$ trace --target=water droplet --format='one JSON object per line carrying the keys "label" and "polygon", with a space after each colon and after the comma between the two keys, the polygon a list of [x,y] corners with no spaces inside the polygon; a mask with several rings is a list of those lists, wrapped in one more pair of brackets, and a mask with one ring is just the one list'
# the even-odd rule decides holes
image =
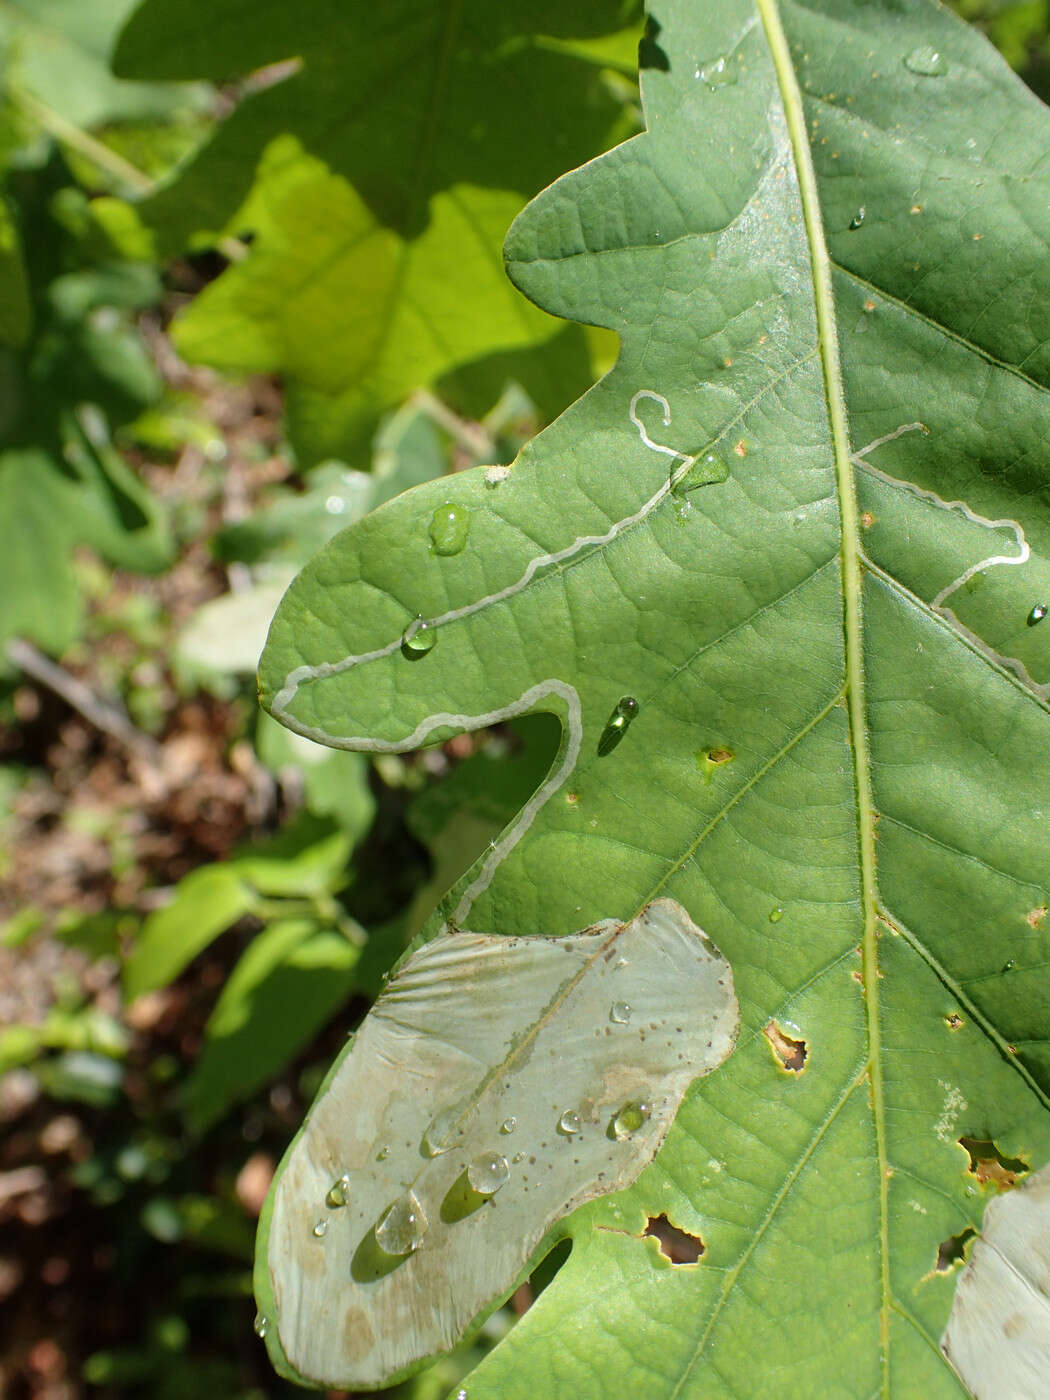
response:
{"label": "water droplet", "polygon": [[597,751],[598,756],[606,756],[619,744],[630,724],[637,715],[640,707],[638,702],[633,696],[624,696],[617,703],[612,712],[599,740]]}
{"label": "water droplet", "polygon": [[708,452],[699,455],[684,473],[674,482],[673,491],[676,496],[682,496],[703,486],[722,483],[728,479],[729,473],[728,465],[722,457],[712,452]]}
{"label": "water droplet", "polygon": [[402,634],[401,650],[406,659],[417,660],[431,651],[436,643],[436,630],[418,615]]}
{"label": "water droplet", "polygon": [[866,210],[864,206],[861,206],[854,215],[850,221],[849,226],[849,230],[858,230],[862,225],[866,216]]}
{"label": "water droplet", "polygon": [[460,553],[465,547],[470,530],[470,509],[452,502],[448,502],[434,510],[429,527],[430,547],[432,553],[442,556],[451,556]]}
{"label": "water droplet", "polygon": [[513,1133],[517,1126],[517,1121],[515,1117],[511,1116],[502,1122],[500,1130],[502,1134],[508,1135]]}
{"label": "water droplet", "polygon": [[480,1195],[491,1196],[504,1186],[510,1178],[510,1169],[506,1158],[498,1153],[484,1153],[473,1159],[466,1169],[467,1179],[472,1189]]}
{"label": "water droplet", "polygon": [[315,1224],[312,1231],[313,1235],[318,1238],[322,1238],[327,1234],[329,1227],[328,1220],[320,1219]]}
{"label": "water droplet", "polygon": [[782,919],[784,912],[783,908],[778,905],[771,910],[768,917],[770,923],[777,923]]}
{"label": "water droplet", "polygon": [[609,1020],[617,1024],[625,1024],[629,1022],[631,1017],[632,1011],[630,1004],[625,1001],[614,1001],[610,1007]]}
{"label": "water droplet", "polygon": [[511,1159],[514,1164],[517,1164],[525,1160],[526,1154],[526,1150],[522,1150],[514,1154],[513,1158]]}
{"label": "water droplet", "polygon": [[266,1317],[261,1311],[256,1314],[253,1326],[254,1333],[260,1338],[264,1338],[266,1334],[268,1322]]}
{"label": "water droplet", "polygon": [[384,1144],[379,1150],[376,1155],[376,1161],[385,1161],[390,1155],[390,1147]]}
{"label": "water droplet", "polygon": [[420,1247],[428,1226],[427,1217],[415,1193],[411,1189],[392,1204],[374,1230],[377,1245],[386,1253],[393,1255],[407,1255]]}
{"label": "water droplet", "polygon": [[649,1104],[643,1101],[632,1101],[623,1105],[612,1121],[612,1129],[613,1135],[618,1141],[630,1136],[641,1128],[651,1115],[651,1109]]}
{"label": "water droplet", "polygon": [[344,1174],[332,1184],[325,1198],[325,1202],[328,1207],[334,1209],[346,1206],[349,1195],[350,1183],[349,1176]]}
{"label": "water droplet", "polygon": [[1050,609],[1047,604],[1039,604],[1034,606],[1028,615],[1026,621],[1028,626],[1032,627],[1036,625],[1046,618]]}
{"label": "water droplet", "polygon": [[572,1135],[581,1131],[581,1121],[578,1113],[570,1109],[565,1109],[558,1120],[558,1131],[565,1135]]}
{"label": "water droplet", "polygon": [[424,1132],[422,1142],[423,1151],[430,1157],[436,1157],[450,1150],[454,1130],[460,1118],[460,1111],[456,1106],[442,1111],[433,1119]]}
{"label": "water droplet", "polygon": [[700,66],[695,71],[695,76],[701,80],[712,90],[722,87],[736,84],[738,77],[736,70],[725,56],[721,56],[716,59]]}
{"label": "water droplet", "polygon": [[948,65],[938,50],[927,44],[913,49],[904,59],[904,65],[912,73],[923,76],[940,76],[948,72]]}
{"label": "water droplet", "polygon": [[688,524],[690,518],[694,513],[692,504],[688,499],[675,497],[673,508],[676,522],[679,526]]}

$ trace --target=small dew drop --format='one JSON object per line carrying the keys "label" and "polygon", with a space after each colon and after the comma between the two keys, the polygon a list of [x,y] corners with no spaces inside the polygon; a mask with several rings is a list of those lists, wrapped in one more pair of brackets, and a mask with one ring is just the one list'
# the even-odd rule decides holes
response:
{"label": "small dew drop", "polygon": [[904,58],[904,65],[910,72],[922,76],[934,77],[944,75],[948,70],[948,65],[938,50],[927,44],[914,49]]}
{"label": "small dew drop", "polygon": [[520,1152],[515,1153],[511,1160],[513,1164],[517,1164],[525,1160],[526,1154],[525,1150],[518,1151]]}
{"label": "small dew drop", "polygon": [[617,1024],[625,1024],[630,1021],[632,1013],[632,1009],[629,1003],[625,1001],[614,1001],[610,1007],[609,1020]]}
{"label": "small dew drop", "polygon": [[777,923],[782,919],[784,912],[783,908],[778,905],[771,910],[768,917],[770,923]]}
{"label": "small dew drop", "polygon": [[500,1132],[505,1135],[509,1135],[513,1133],[517,1126],[517,1121],[515,1117],[511,1116],[503,1121],[500,1128]]}
{"label": "small dew drop", "polygon": [[401,650],[406,659],[417,660],[429,653],[437,642],[436,630],[418,615],[402,634]]}
{"label": "small dew drop", "polygon": [[648,1103],[641,1101],[632,1101],[625,1104],[617,1113],[612,1122],[612,1134],[618,1140],[622,1140],[630,1136],[641,1128],[651,1115],[651,1109]]}
{"label": "small dew drop", "polygon": [[460,553],[465,548],[470,530],[471,516],[469,508],[449,501],[436,509],[433,513],[429,526],[430,548],[432,553],[441,556],[452,556]]}
{"label": "small dew drop", "polygon": [[1047,604],[1038,604],[1032,608],[1027,617],[1026,622],[1029,627],[1034,627],[1046,618],[1050,609]]}
{"label": "small dew drop", "polygon": [[327,1234],[329,1227],[328,1220],[320,1219],[315,1224],[312,1231],[313,1235],[318,1238],[322,1238]]}
{"label": "small dew drop", "polygon": [[256,1314],[253,1326],[254,1333],[260,1338],[264,1338],[266,1334],[268,1322],[266,1317],[261,1311]]}
{"label": "small dew drop", "polygon": [[599,740],[597,751],[599,757],[608,755],[621,741],[629,725],[637,715],[640,708],[639,703],[633,696],[624,696],[617,703],[612,712]]}
{"label": "small dew drop", "polygon": [[506,1158],[498,1153],[484,1153],[473,1159],[468,1165],[466,1171],[469,1184],[474,1191],[483,1196],[492,1196],[505,1185],[510,1177],[510,1169]]}
{"label": "small dew drop", "polygon": [[389,1207],[374,1231],[377,1244],[386,1253],[393,1255],[407,1255],[420,1247],[428,1227],[427,1217],[415,1193],[409,1190]]}
{"label": "small dew drop", "polygon": [[329,1208],[336,1209],[346,1206],[349,1194],[350,1182],[348,1175],[343,1175],[332,1184],[325,1198],[325,1203]]}
{"label": "small dew drop", "polygon": [[736,71],[725,56],[721,56],[714,60],[699,66],[696,70],[695,76],[705,83],[710,90],[717,90],[717,88],[736,84],[738,79]]}
{"label": "small dew drop", "polygon": [[849,230],[856,230],[860,228],[864,222],[866,215],[866,210],[864,206],[861,206],[854,215],[850,221],[849,226]]}
{"label": "small dew drop", "polygon": [[376,1161],[384,1161],[390,1156],[390,1150],[389,1146],[383,1145],[376,1154]]}
{"label": "small dew drop", "polygon": [[455,1106],[441,1111],[425,1129],[422,1140],[422,1147],[425,1154],[432,1158],[449,1151],[452,1145],[452,1136],[460,1117],[460,1111]]}
{"label": "small dew drop", "polygon": [[581,1122],[578,1112],[567,1108],[559,1118],[557,1126],[560,1133],[570,1136],[580,1132]]}

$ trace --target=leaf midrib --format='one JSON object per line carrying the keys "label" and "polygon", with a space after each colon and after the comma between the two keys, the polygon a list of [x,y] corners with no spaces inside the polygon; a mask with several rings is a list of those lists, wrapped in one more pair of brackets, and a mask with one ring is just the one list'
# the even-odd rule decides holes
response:
{"label": "leaf midrib", "polygon": [[815,315],[833,452],[840,517],[843,590],[843,632],[846,696],[856,808],[858,854],[863,915],[862,976],[869,1051],[868,1064],[878,1169],[881,1303],[880,1308],[881,1393],[890,1400],[889,1350],[891,1294],[889,1268],[888,1183],[880,1029],[877,942],[877,898],[871,763],[866,722],[862,605],[862,555],[854,476],[849,442],[830,257],[824,236],[817,180],[807,134],[803,98],[779,11],[779,0],[756,0],[778,84],[798,182],[800,202],[811,262]]}

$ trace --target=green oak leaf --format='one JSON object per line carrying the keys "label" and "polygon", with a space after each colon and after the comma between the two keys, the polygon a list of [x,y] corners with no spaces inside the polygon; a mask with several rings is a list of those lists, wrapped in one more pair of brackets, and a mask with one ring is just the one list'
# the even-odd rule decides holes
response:
{"label": "green oak leaf", "polygon": [[[338,747],[401,751],[536,710],[556,714],[564,732],[553,766],[518,814],[442,901],[422,936],[568,934],[592,920],[629,920],[656,898],[676,900],[728,958],[741,1008],[741,1038],[727,1064],[692,1087],[656,1159],[631,1187],[554,1223],[533,1258],[567,1235],[573,1250],[551,1287],[467,1381],[469,1398],[758,1395],[959,1397],[967,1393],[939,1347],[959,1277],[950,1246],[980,1224],[997,1181],[965,1143],[1034,1169],[1050,1160],[1046,843],[1050,606],[1050,119],[984,40],[931,0],[653,0],[642,56],[646,133],[554,183],[514,223],[504,249],[513,281],[549,311],[617,330],[623,343],[617,367],[505,468],[478,469],[407,492],[332,541],[294,582],[275,618],[261,668],[263,704],[293,730]],[[660,1217],[704,1243],[698,1263],[675,1266],[645,1233]],[[458,553],[434,552],[432,528],[452,511],[466,527]],[[455,1302],[432,1287],[416,1306],[445,1313]]]}
{"label": "green oak leaf", "polygon": [[[260,64],[295,59],[291,74],[247,97],[188,166],[135,209],[167,253],[226,232],[254,235],[251,253],[214,282],[175,323],[176,344],[188,359],[235,371],[279,372],[287,376],[290,430],[302,464],[356,452],[383,411],[417,387],[493,353],[526,349],[557,334],[558,323],[514,295],[503,275],[499,249],[507,225],[528,199],[569,165],[582,162],[635,130],[626,83],[614,90],[608,79],[609,54],[576,39],[621,34],[635,19],[635,0],[536,6],[403,0],[377,8],[317,0],[295,13],[281,0],[255,5],[248,26],[240,0],[146,0],[124,30],[115,55],[116,72],[142,78],[230,77]],[[559,408],[585,387],[576,376]]]}

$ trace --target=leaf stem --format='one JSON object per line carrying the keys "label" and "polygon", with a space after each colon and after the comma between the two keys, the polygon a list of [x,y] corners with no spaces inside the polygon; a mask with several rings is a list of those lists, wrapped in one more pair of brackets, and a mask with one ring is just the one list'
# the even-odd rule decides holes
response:
{"label": "leaf stem", "polygon": [[874,812],[866,715],[863,643],[861,546],[853,467],[851,460],[830,259],[824,236],[817,181],[806,129],[802,97],[776,0],[757,0],[779,86],[792,147],[811,262],[814,300],[829,424],[832,437],[841,527],[840,555],[843,585],[843,623],[848,716],[852,753],[863,920],[863,983],[867,1021],[869,1057],[868,1065],[879,1177],[881,1292],[880,1327],[883,1395],[889,1397],[890,1290],[888,1210],[888,1173],[878,994],[877,901]]}
{"label": "leaf stem", "polygon": [[141,195],[153,192],[155,182],[125,158],[67,119],[29,91],[13,84],[8,90],[8,95],[46,131],[57,140],[76,150],[101,169]]}

